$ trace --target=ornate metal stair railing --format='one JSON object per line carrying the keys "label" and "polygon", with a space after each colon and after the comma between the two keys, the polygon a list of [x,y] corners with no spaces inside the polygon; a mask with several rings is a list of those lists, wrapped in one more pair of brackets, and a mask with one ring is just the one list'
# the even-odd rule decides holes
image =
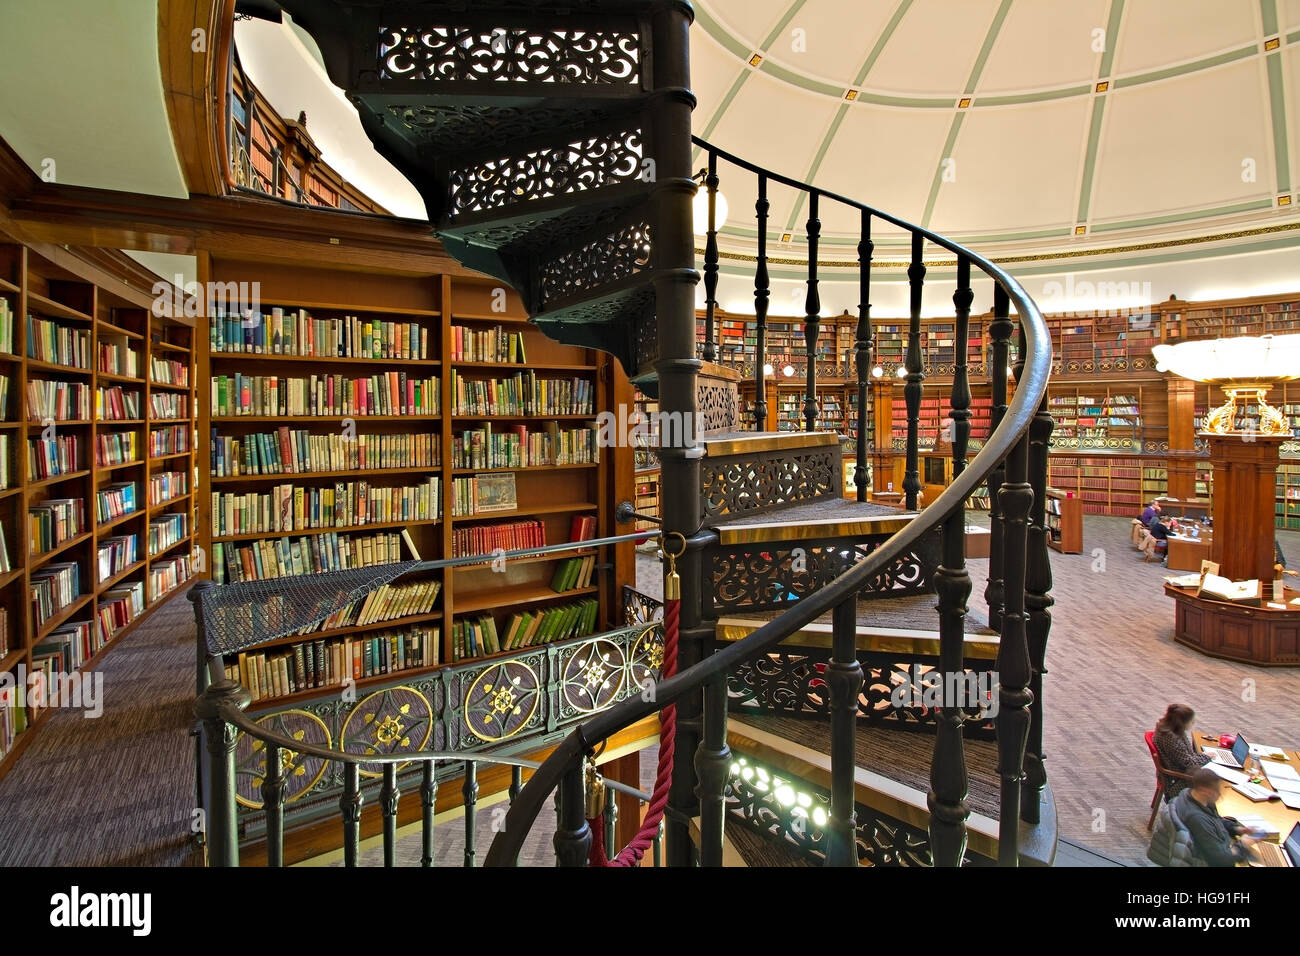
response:
{"label": "ornate metal stair railing", "polygon": [[[785,639],[822,615],[834,611],[833,653],[827,665],[832,755],[831,814],[833,821],[829,863],[852,863],[852,744],[862,670],[855,650],[857,593],[936,532],[943,536],[942,563],[936,571],[942,668],[961,669],[965,602],[971,586],[964,558],[965,501],[986,479],[1000,504],[993,530],[1001,554],[999,606],[989,608],[1001,629],[996,668],[1000,675],[997,726],[1001,788],[999,863],[1018,863],[1021,819],[1035,821],[1047,778],[1036,767],[1033,781],[1025,778],[1025,757],[1032,722],[1041,720],[1041,709],[1030,709],[1041,674],[1040,643],[1045,645],[1048,598],[1043,590],[1027,596],[1026,584],[1041,590],[1051,581],[1028,569],[1048,561],[1043,536],[1028,533],[1030,522],[1041,522],[1040,510],[1034,507],[1035,487],[1045,483],[1046,457],[1035,453],[1033,483],[1029,479],[1030,425],[1036,420],[1034,438],[1046,441],[1041,413],[1051,368],[1051,340],[1038,309],[1014,278],[981,256],[941,236],[851,200],[778,176],[697,140],[697,145],[760,176],[760,183],[779,182],[823,199],[846,204],[862,212],[866,267],[871,261],[870,221],[878,218],[906,231],[911,236],[911,319],[907,384],[916,398],[920,390],[919,322],[926,242],[947,250],[958,258],[958,281],[954,301],[960,313],[969,307],[971,265],[995,281],[995,311],[1008,328],[994,328],[993,386],[1002,381],[998,426],[972,461],[958,469],[954,481],[927,509],[832,581],[806,595],[776,619],[656,685],[652,700],[631,698],[577,727],[546,761],[508,813],[506,831],[495,838],[487,860],[490,865],[512,865],[542,805],[551,791],[578,792],[585,755],[602,739],[666,705],[703,699],[697,766],[702,863],[709,866],[721,860],[723,772],[727,676],[776,650]],[[931,777],[930,827],[936,865],[958,865],[965,855],[968,786],[961,742],[965,711],[956,705],[943,707]],[[965,386],[969,356],[959,348],[952,403],[958,444],[963,447],[969,435]],[[563,859],[581,861],[591,836],[575,816],[563,822],[555,838]],[[1015,397],[1006,405],[1006,349],[1013,303],[1023,340]],[[1038,617],[1032,655],[1026,632],[1026,608],[1032,605]],[[816,321],[815,267],[810,267],[808,324]],[[909,428],[908,469],[916,475],[915,423]],[[693,315],[660,312],[660,323],[695,323]],[[1006,478],[993,475],[1005,462]],[[682,814],[680,799],[670,810]],[[755,207],[763,214],[763,196]]]}

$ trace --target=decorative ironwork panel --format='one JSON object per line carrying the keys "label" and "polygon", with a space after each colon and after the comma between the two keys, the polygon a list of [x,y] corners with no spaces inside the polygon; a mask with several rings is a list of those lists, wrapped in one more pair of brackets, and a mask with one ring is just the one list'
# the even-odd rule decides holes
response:
{"label": "decorative ironwork panel", "polygon": [[597,638],[561,651],[558,660],[560,707],[561,718],[603,710],[621,696],[627,679],[627,661],[623,647],[605,638]]}
{"label": "decorative ironwork panel", "polygon": [[[727,810],[734,818],[816,860],[824,861],[828,835],[830,793],[818,786],[769,767],[752,757],[738,754],[729,773],[725,795]],[[857,802],[854,809],[857,825],[855,840],[859,865],[932,867],[928,833]],[[993,861],[976,855],[968,850],[962,865],[992,865]]]}
{"label": "decorative ironwork panel", "polygon": [[[877,535],[866,538],[758,543],[744,547],[714,545],[705,550],[706,568],[713,586],[710,590],[712,617],[728,612],[770,610],[787,606],[818,591],[884,543],[890,535]],[[937,535],[926,535],[919,547],[899,557],[866,584],[859,594],[860,598],[896,597],[934,592],[933,573],[938,564]]]}
{"label": "decorative ironwork panel", "polygon": [[[746,663],[728,675],[729,709],[735,713],[752,712],[823,720],[829,717],[828,690],[824,675],[831,654],[822,648],[784,648]],[[937,656],[907,655],[860,651],[857,656],[863,667],[865,680],[858,699],[858,717],[868,726],[933,733],[941,713],[929,695],[933,692],[919,677],[939,664]],[[968,719],[962,732],[969,739],[995,739],[995,727],[990,719],[981,719],[978,705],[966,707]],[[992,689],[992,660],[964,669],[961,687]]]}
{"label": "decorative ironwork panel", "polygon": [[644,150],[640,128],[631,128],[608,134],[587,136],[567,144],[530,149],[520,155],[500,157],[453,170],[449,177],[450,197],[450,215],[500,210],[517,204],[562,196],[582,195],[613,185],[638,181]]}
{"label": "decorative ironwork panel", "polygon": [[[261,788],[266,772],[266,749],[262,741],[241,734],[235,749],[236,799],[242,807],[259,808],[263,806]],[[291,709],[259,718],[256,722],[268,730],[311,745],[329,748],[332,744],[331,734],[325,722],[315,714],[303,709]],[[286,804],[295,803],[311,792],[325,775],[327,768],[324,760],[282,748],[280,755],[283,776],[286,784],[284,800]]]}
{"label": "decorative ironwork panel", "polygon": [[465,697],[462,715],[465,726],[474,735],[487,742],[498,742],[514,736],[528,727],[538,709],[541,695],[541,677],[525,660],[503,660],[492,664],[477,675],[469,684]]}
{"label": "decorative ironwork panel", "polygon": [[697,432],[700,436],[721,432],[735,430],[738,426],[738,398],[736,386],[732,383],[712,384],[706,381],[699,381],[697,385],[697,403],[699,420]]}
{"label": "decorative ironwork panel", "polygon": [[658,360],[657,317],[655,311],[651,308],[642,313],[636,321],[634,331],[634,357],[636,365],[636,373],[642,375],[654,372],[654,363]]}
{"label": "decorative ironwork panel", "polygon": [[509,147],[566,126],[585,127],[608,119],[608,111],[596,108],[532,107],[528,108],[481,105],[428,104],[414,102],[407,104],[389,104],[386,111],[413,139],[436,146],[440,151],[461,152],[481,149]]}
{"label": "decorative ironwork panel", "polygon": [[620,86],[636,86],[640,82],[642,49],[639,35],[633,31],[601,29],[528,29],[390,24],[379,28],[377,72],[381,80],[459,81]]}
{"label": "decorative ironwork panel", "polygon": [[842,476],[838,447],[828,447],[795,454],[785,451],[768,452],[747,457],[706,457],[701,464],[703,508],[709,516],[736,514],[838,495]]}
{"label": "decorative ironwork panel", "polygon": [[663,621],[664,607],[663,602],[628,585],[623,586],[623,599],[624,625],[630,627],[640,624],[658,623]]}
{"label": "decorative ironwork panel", "polygon": [[[428,698],[418,690],[405,685],[378,690],[361,700],[345,719],[339,737],[339,748],[347,753],[368,755],[413,752],[429,749],[435,710]],[[363,767],[360,772],[363,776],[379,777],[381,772]]]}
{"label": "decorative ironwork panel", "polygon": [[644,221],[622,226],[601,237],[546,261],[537,269],[542,295],[539,311],[555,300],[563,300],[589,294],[603,286],[629,277],[649,268],[651,257],[650,226]]}

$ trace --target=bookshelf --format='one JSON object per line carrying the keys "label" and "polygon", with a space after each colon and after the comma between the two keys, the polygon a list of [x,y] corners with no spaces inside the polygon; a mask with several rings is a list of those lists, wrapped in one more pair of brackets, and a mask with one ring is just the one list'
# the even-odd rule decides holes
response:
{"label": "bookshelf", "polygon": [[[194,377],[193,319],[153,312],[152,275],[117,253],[0,241],[0,522],[5,542],[0,568],[0,672],[35,675],[51,690],[58,675],[90,671],[111,643],[125,636],[185,583],[193,573]],[[25,706],[0,706],[0,775],[6,773],[48,716],[49,709],[28,698]],[[172,526],[173,534],[156,548],[149,547],[149,528],[154,521]]]}
{"label": "bookshelf", "polygon": [[1072,554],[1082,553],[1082,513],[1081,502],[1072,491],[1064,491],[1048,487],[1047,492],[1047,500],[1045,504],[1045,519],[1048,532],[1048,546],[1061,553]]}
{"label": "bookshelf", "polygon": [[[215,303],[204,329],[212,348],[202,375],[200,430],[211,436],[210,491],[200,502],[200,538],[213,550],[212,573],[217,581],[409,559],[435,559],[564,542],[612,533],[610,509],[602,507],[616,449],[597,448],[596,413],[608,406],[608,358],[601,353],[554,343],[530,324],[515,294],[477,276],[351,272],[345,280],[302,265],[274,266],[213,256],[201,260],[201,271],[216,283],[260,282],[260,318],[223,322]],[[330,694],[349,676],[361,687],[505,651],[513,614],[536,615],[548,640],[606,629],[614,620],[613,585],[593,550],[578,586],[553,589],[571,555],[471,564],[408,575],[388,594],[340,614],[310,633],[291,635],[225,661],[229,672],[247,685],[256,682],[254,707],[263,708]]]}

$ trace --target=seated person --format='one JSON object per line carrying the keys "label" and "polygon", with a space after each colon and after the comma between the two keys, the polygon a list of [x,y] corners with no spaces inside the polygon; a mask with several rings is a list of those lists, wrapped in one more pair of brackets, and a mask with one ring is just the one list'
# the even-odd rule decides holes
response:
{"label": "seated person", "polygon": [[1147,856],[1163,866],[1195,866],[1230,867],[1249,859],[1251,847],[1258,841],[1234,818],[1220,816],[1215,805],[1221,794],[1224,781],[1211,770],[1200,768],[1193,772],[1189,787],[1162,810]]}
{"label": "seated person", "polygon": [[1153,499],[1144,509],[1138,519],[1144,527],[1149,527],[1153,519],[1161,513],[1161,507],[1158,500]]}
{"label": "seated person", "polygon": [[[1187,774],[1203,766],[1211,760],[1210,755],[1196,752],[1191,743],[1190,732],[1195,720],[1194,710],[1186,704],[1176,703],[1168,705],[1164,716],[1157,722],[1153,740],[1163,768],[1170,771]],[[1165,782],[1167,798],[1172,800],[1186,785],[1186,781],[1176,778],[1168,778]]]}
{"label": "seated person", "polygon": [[1157,554],[1161,555],[1162,563],[1168,547],[1167,541],[1170,531],[1168,519],[1163,516],[1157,516],[1152,522],[1140,547],[1146,555],[1145,560],[1150,561]]}

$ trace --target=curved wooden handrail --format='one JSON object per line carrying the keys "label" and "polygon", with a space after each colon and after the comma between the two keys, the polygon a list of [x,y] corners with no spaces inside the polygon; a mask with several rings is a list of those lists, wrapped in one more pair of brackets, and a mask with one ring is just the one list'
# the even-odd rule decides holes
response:
{"label": "curved wooden handrail", "polygon": [[769,171],[716,148],[695,136],[694,144],[768,180],[849,205],[927,239],[969,261],[1004,288],[1019,317],[1025,345],[1017,388],[1003,419],[968,466],[930,506],[875,551],[820,590],[744,638],[656,685],[653,702],[634,695],[574,729],[543,763],[509,807],[505,828],[495,836],[484,865],[514,866],[524,840],[548,797],[599,741],[677,701],[760,654],[769,652],[793,633],[837,607],[942,523],[971,495],[1023,437],[1044,398],[1051,370],[1051,339],[1040,310],[1017,281],[991,261],[942,236],[861,203]]}

